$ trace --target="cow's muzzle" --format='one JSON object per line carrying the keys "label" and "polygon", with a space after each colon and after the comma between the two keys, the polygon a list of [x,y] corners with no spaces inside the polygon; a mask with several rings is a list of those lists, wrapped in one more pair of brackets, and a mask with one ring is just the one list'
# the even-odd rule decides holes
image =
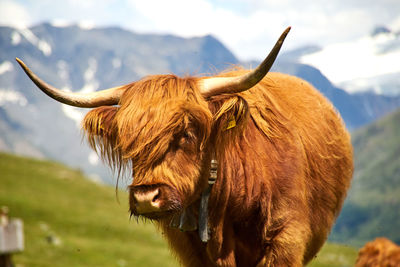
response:
{"label": "cow's muzzle", "polygon": [[143,216],[152,219],[160,219],[169,215],[177,211],[181,210],[181,203],[180,199],[172,188],[164,185],[152,185],[150,186],[130,186],[130,209],[132,214],[136,216]]}
{"label": "cow's muzzle", "polygon": [[137,191],[133,193],[133,198],[135,205],[135,209],[138,214],[142,214],[160,211],[160,207],[161,203],[160,198],[160,190],[159,188],[155,188],[147,191]]}

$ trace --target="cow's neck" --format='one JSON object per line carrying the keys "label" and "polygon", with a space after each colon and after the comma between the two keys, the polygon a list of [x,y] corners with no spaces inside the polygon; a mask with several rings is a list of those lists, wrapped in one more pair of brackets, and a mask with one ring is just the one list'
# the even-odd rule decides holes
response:
{"label": "cow's neck", "polygon": [[217,178],[218,162],[216,159],[214,152],[211,159],[208,183],[206,189],[202,192],[200,201],[199,210],[198,223],[193,213],[189,207],[183,210],[183,212],[173,217],[170,223],[170,227],[177,228],[182,231],[194,231],[198,229],[200,239],[204,242],[208,241],[210,237],[209,235],[208,220],[208,202],[212,187],[215,182]]}
{"label": "cow's neck", "polygon": [[203,242],[207,242],[209,239],[208,218],[208,202],[212,187],[214,184],[217,178],[218,162],[215,158],[215,156],[213,156],[211,160],[210,171],[210,175],[208,181],[208,185],[206,189],[202,192],[199,210],[199,234],[200,238]]}

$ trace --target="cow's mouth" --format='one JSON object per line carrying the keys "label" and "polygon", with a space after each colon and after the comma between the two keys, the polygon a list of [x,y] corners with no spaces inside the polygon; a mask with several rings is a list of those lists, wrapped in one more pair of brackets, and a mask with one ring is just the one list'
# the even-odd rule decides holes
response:
{"label": "cow's mouth", "polygon": [[176,211],[172,210],[165,210],[167,211],[152,212],[136,215],[133,213],[135,216],[143,217],[147,219],[159,221],[160,220],[169,219],[172,215],[176,213]]}
{"label": "cow's mouth", "polygon": [[131,211],[131,215],[139,218],[141,217],[146,219],[155,220],[153,221],[168,220],[173,215],[178,212],[176,211],[178,210],[167,210],[163,211],[158,211],[154,212],[142,213],[140,214],[135,211]]}

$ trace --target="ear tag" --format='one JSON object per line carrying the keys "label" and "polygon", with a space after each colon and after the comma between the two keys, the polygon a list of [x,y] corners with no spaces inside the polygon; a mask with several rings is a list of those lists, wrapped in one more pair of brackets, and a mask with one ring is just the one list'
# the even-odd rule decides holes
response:
{"label": "ear tag", "polygon": [[236,127],[236,120],[234,116],[232,115],[229,120],[227,126],[226,130],[228,130],[232,128]]}

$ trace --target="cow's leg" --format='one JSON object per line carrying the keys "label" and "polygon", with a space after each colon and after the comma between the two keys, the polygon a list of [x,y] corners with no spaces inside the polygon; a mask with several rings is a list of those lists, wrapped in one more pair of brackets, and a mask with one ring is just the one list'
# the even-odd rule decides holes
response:
{"label": "cow's leg", "polygon": [[233,226],[229,223],[225,223],[223,228],[215,229],[217,237],[211,238],[207,245],[207,251],[209,256],[215,264],[215,266],[222,267],[236,267],[235,252],[234,254],[235,246],[235,242],[234,237]]}
{"label": "cow's leg", "polygon": [[268,244],[264,256],[258,264],[257,267],[266,266],[291,266],[295,267],[299,266],[303,266],[304,255],[305,253],[308,237],[310,235],[310,231],[307,224],[295,223],[288,223],[271,239],[267,234],[265,242]]}

